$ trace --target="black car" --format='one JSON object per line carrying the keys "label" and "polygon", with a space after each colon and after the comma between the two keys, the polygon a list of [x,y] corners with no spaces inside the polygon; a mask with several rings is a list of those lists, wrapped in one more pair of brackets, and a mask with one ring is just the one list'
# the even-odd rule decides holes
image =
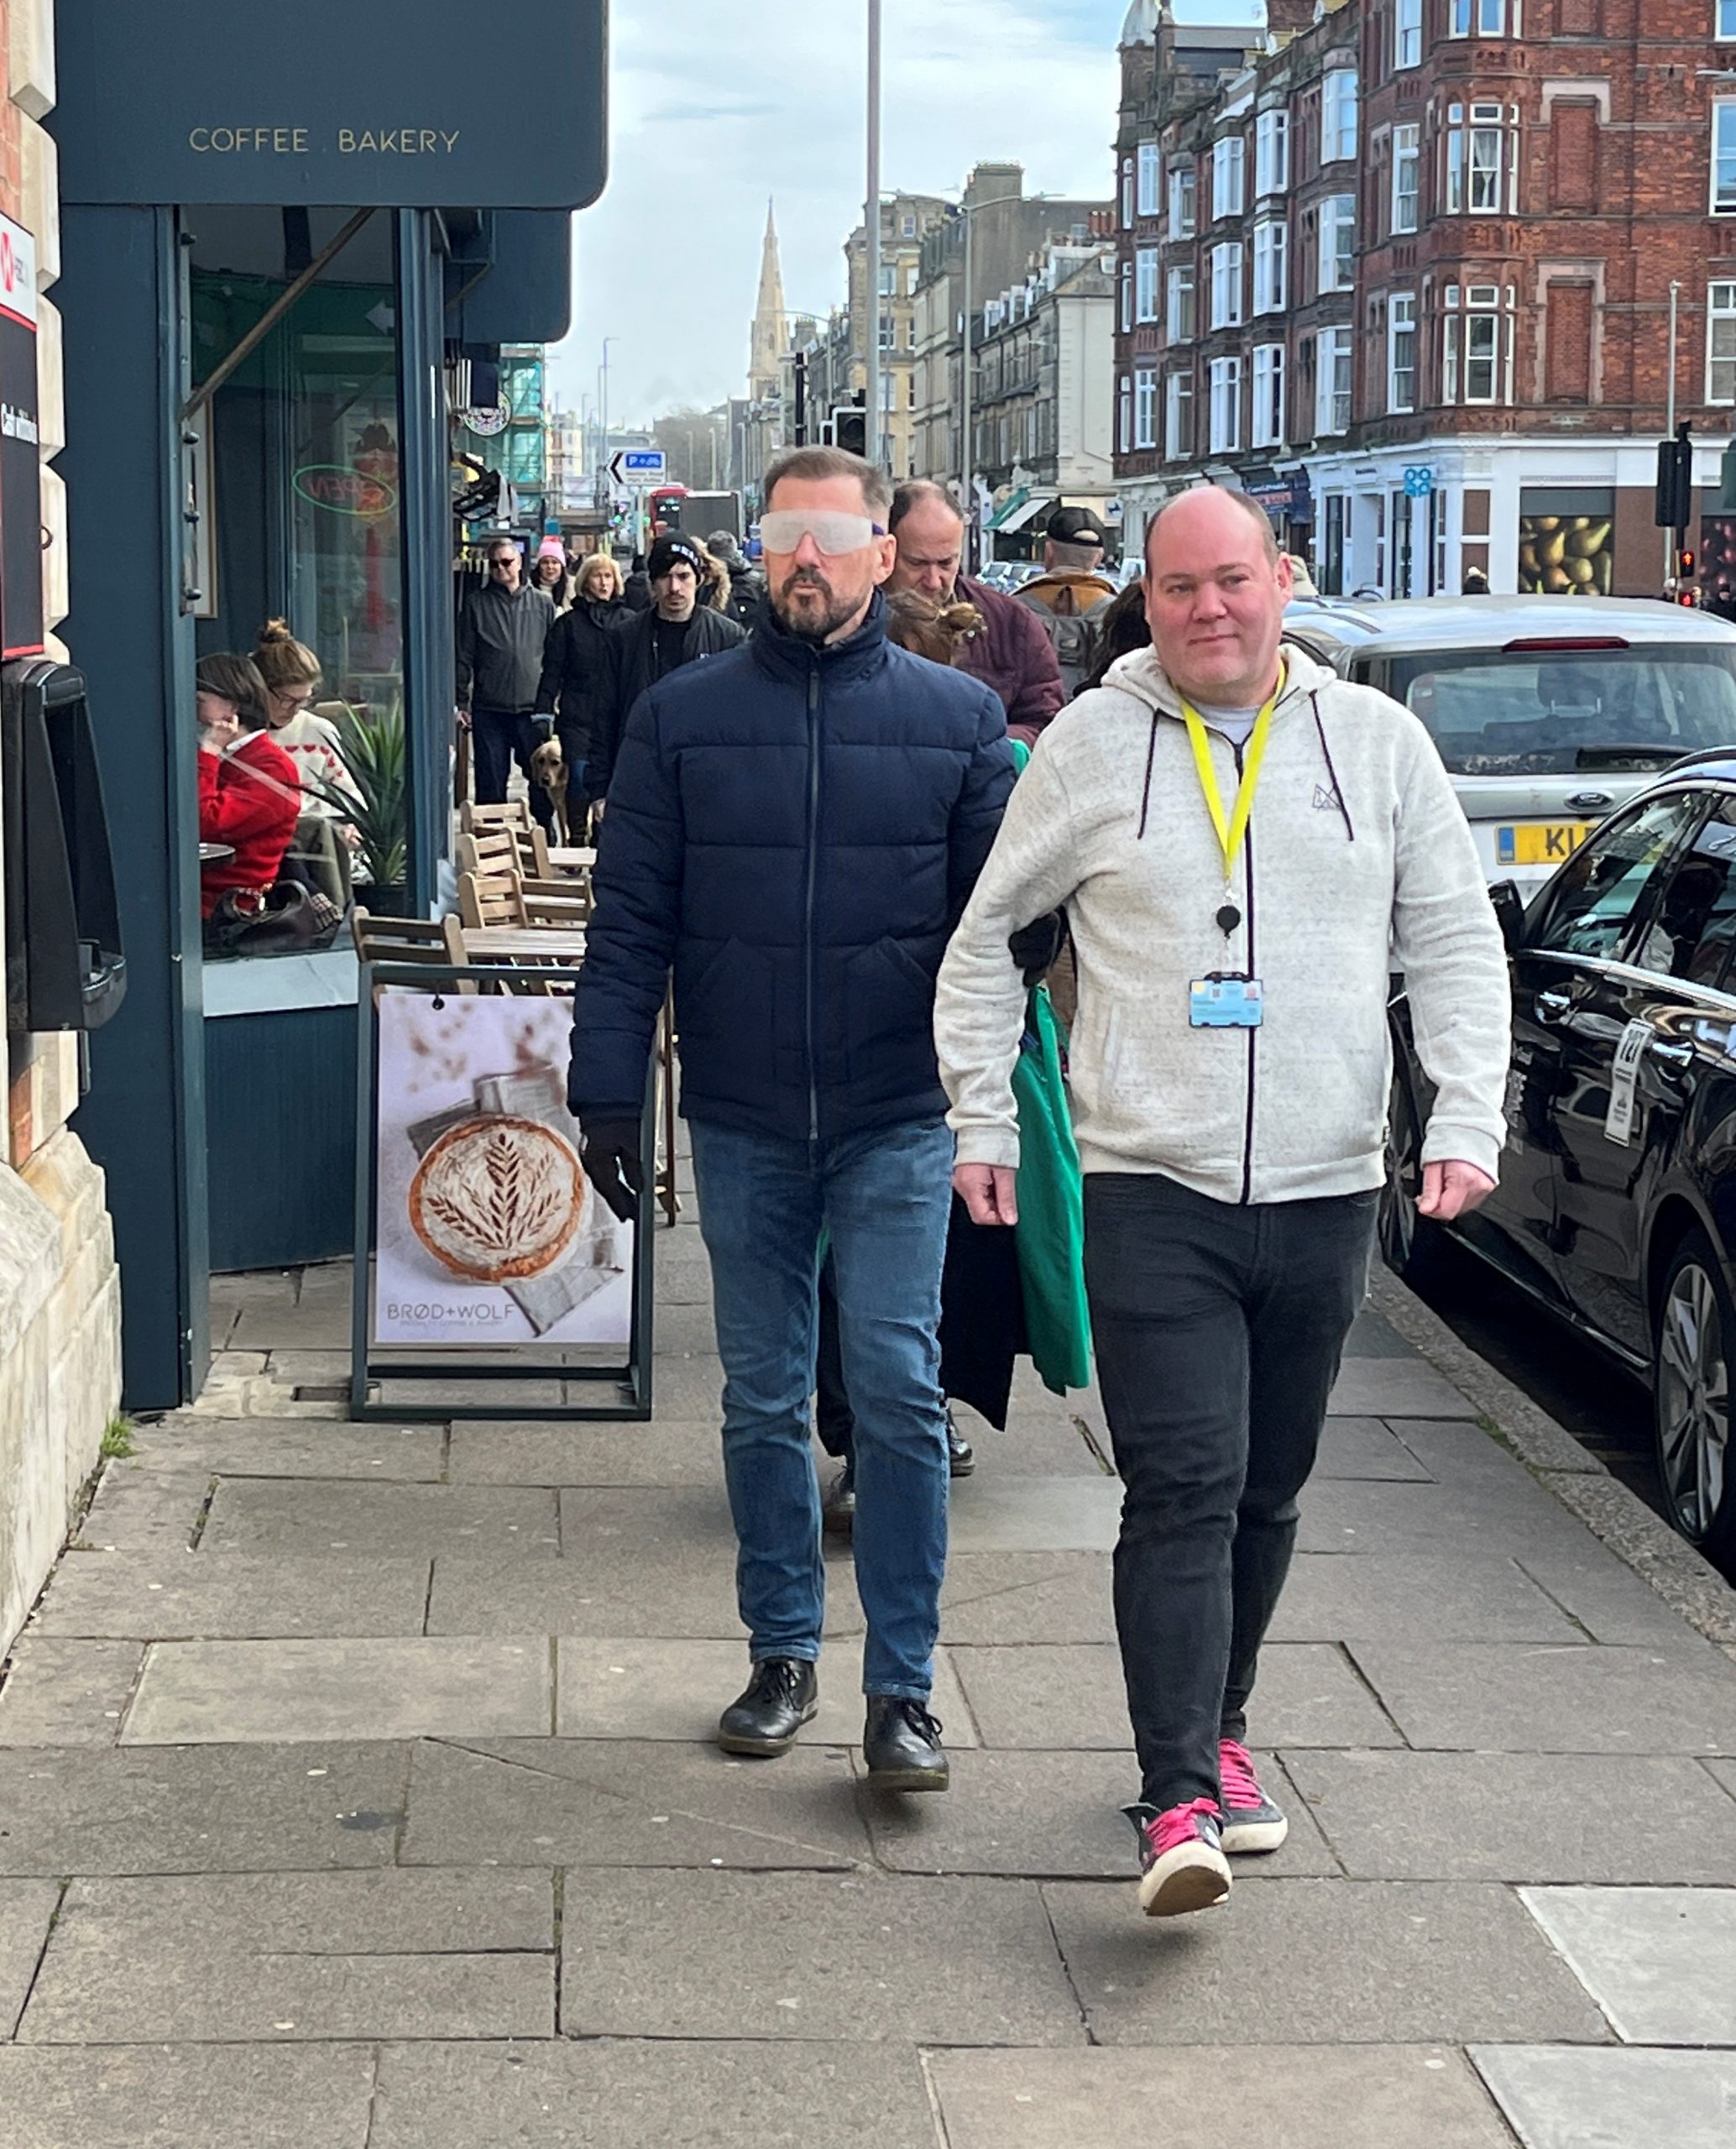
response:
{"label": "black car", "polygon": [[[1657,1462],[1671,1519],[1718,1566],[1736,1574],[1736,1454],[1730,1443],[1730,1373],[1736,1329],[1736,752],[1683,762],[1605,821],[1524,908],[1511,883],[1491,890],[1510,953],[1514,1027],[1500,1186],[1485,1205],[1452,1226],[1453,1235],[1644,1378],[1652,1390]],[[1441,1249],[1440,1227],[1417,1217],[1420,1136],[1430,1100],[1402,991],[1392,1003],[1396,1057],[1381,1245],[1388,1266],[1413,1281]]]}

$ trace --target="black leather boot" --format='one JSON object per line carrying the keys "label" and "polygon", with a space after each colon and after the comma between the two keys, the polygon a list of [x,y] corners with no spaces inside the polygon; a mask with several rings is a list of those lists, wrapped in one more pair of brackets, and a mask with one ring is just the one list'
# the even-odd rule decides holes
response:
{"label": "black leather boot", "polygon": [[852,1535],[856,1507],[853,1461],[846,1462],[838,1472],[822,1498],[822,1526],[827,1535],[846,1536]]}
{"label": "black leather boot", "polygon": [[976,1462],[973,1447],[958,1427],[950,1407],[945,1412],[945,1430],[949,1457],[949,1472],[952,1478],[967,1477],[975,1472]]}
{"label": "black leather boot", "polygon": [[945,1791],[949,1786],[949,1766],[940,1741],[942,1727],[921,1702],[896,1697],[869,1696],[863,1743],[871,1789],[912,1792]]}
{"label": "black leather boot", "polygon": [[815,1715],[818,1705],[816,1665],[804,1660],[772,1658],[756,1661],[745,1691],[724,1712],[719,1721],[719,1744],[729,1754],[770,1758],[784,1754],[794,1743],[797,1731]]}

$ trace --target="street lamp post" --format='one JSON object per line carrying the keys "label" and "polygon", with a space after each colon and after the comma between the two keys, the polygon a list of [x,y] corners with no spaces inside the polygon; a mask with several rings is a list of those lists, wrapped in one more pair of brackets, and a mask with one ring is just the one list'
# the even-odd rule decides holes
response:
{"label": "street lamp post", "polygon": [[866,239],[866,382],[864,445],[866,460],[878,467],[883,463],[881,392],[881,212],[880,202],[881,130],[881,0],[868,0],[868,34],[866,163],[865,226]]}

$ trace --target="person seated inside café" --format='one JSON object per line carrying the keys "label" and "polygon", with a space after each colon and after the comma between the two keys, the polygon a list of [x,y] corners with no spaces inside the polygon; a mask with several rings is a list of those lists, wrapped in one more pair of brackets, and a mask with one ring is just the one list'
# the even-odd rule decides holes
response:
{"label": "person seated inside caf\u00e9", "polygon": [[264,898],[278,880],[303,806],[296,763],[272,738],[269,728],[269,697],[264,681],[250,657],[220,651],[200,659],[196,672],[198,750],[199,837],[201,844],[221,845],[230,854],[201,864],[201,916],[208,920],[225,895],[234,891],[238,910],[264,907]]}
{"label": "person seated inside caf\u00e9", "polygon": [[292,877],[303,879],[342,911],[351,900],[350,856],[358,835],[339,801],[340,795],[355,796],[355,782],[342,756],[337,725],[312,706],[322,677],[320,661],[311,649],[294,637],[285,620],[271,619],[260,630],[252,656],[267,689],[268,722],[273,740],[286,752],[298,768],[303,794],[301,815],[289,853]]}

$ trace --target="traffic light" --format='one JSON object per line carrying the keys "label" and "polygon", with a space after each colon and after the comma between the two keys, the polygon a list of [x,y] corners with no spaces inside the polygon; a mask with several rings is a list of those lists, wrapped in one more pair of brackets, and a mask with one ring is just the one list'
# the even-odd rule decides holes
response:
{"label": "traffic light", "polygon": [[1700,594],[1692,584],[1697,567],[1697,554],[1692,547],[1683,547],[1677,553],[1676,602],[1681,606],[1697,606]]}
{"label": "traffic light", "polygon": [[832,416],[833,441],[836,447],[860,456],[865,455],[866,438],[866,416],[865,408],[851,405],[834,407]]}
{"label": "traffic light", "polygon": [[1655,511],[1655,522],[1658,527],[1682,531],[1692,520],[1692,452],[1690,421],[1683,421],[1677,426],[1676,438],[1658,442]]}

